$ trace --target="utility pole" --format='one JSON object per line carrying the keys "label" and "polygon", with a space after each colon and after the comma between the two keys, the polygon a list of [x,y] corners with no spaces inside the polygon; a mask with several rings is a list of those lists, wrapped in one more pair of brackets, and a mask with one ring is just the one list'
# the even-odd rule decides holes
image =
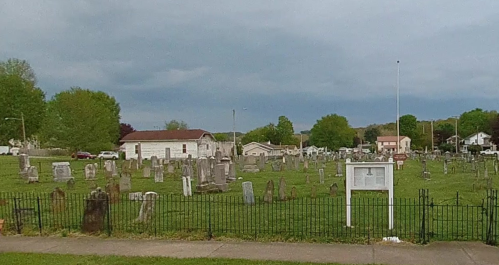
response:
{"label": "utility pole", "polygon": [[26,148],[26,134],[25,127],[24,116],[22,112],[21,113],[21,120],[22,124],[23,140],[23,147]]}
{"label": "utility pole", "polygon": [[433,120],[431,120],[431,139],[432,153],[434,152],[434,141],[433,126]]}
{"label": "utility pole", "polygon": [[400,72],[399,61],[397,61],[397,100],[397,149],[396,153],[398,154],[400,149],[400,133],[399,116],[400,116],[399,111],[399,87],[400,81],[399,83],[400,76]]}
{"label": "utility pole", "polygon": [[233,109],[233,135],[234,151],[234,162],[237,157],[237,153],[236,138],[236,131],[235,114],[235,109]]}
{"label": "utility pole", "polygon": [[456,156],[458,153],[458,127],[457,129],[458,121],[457,116],[455,116],[456,120],[455,121],[455,146]]}

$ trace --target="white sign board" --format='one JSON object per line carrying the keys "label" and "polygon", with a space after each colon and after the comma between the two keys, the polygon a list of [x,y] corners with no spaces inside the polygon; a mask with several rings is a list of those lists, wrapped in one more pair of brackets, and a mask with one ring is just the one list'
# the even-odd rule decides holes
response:
{"label": "white sign board", "polygon": [[393,229],[393,160],[391,157],[388,162],[353,162],[349,159],[346,160],[346,191],[347,215],[346,213],[347,221],[347,227],[351,227],[351,190],[387,190],[389,194],[389,208],[388,212],[389,224],[389,229]]}

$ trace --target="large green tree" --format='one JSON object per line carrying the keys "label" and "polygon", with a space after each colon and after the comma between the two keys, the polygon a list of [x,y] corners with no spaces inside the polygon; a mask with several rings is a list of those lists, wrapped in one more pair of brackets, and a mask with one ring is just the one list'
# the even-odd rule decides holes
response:
{"label": "large green tree", "polygon": [[10,59],[5,62],[0,62],[0,145],[6,145],[10,139],[22,139],[22,123],[21,118],[24,118],[25,132],[28,139],[37,134],[42,125],[45,114],[45,94],[41,89],[34,86],[36,79],[33,71],[27,62],[14,59]]}
{"label": "large green tree", "polygon": [[491,122],[495,117],[498,113],[495,111],[485,111],[479,108],[475,109],[467,112],[465,112],[461,115],[459,119],[458,130],[460,137],[467,137],[477,132],[483,131],[488,134],[492,134]]}
{"label": "large green tree", "polygon": [[259,127],[257,128],[247,132],[241,139],[241,143],[244,145],[253,142],[263,142],[268,141],[267,137],[266,133],[267,135],[268,128],[264,127]]}
{"label": "large green tree", "polygon": [[435,146],[441,145],[442,143],[446,143],[446,140],[450,137],[454,135],[455,135],[455,126],[449,123],[442,123],[438,125],[434,131],[434,142]]}
{"label": "large green tree", "polygon": [[417,118],[413,115],[407,114],[400,117],[399,122],[400,136],[406,136],[410,138],[411,140],[411,144],[413,148],[422,148],[422,140],[421,133],[418,129],[418,125]]}
{"label": "large green tree", "polygon": [[68,148],[72,151],[84,150],[85,151],[95,152],[111,149],[119,137],[120,125],[118,116],[115,111],[120,107],[111,96],[103,96],[103,92],[97,92],[77,87],[74,87],[69,90],[58,93],[48,102],[47,111],[47,118],[43,128],[43,138],[49,145],[59,147]]}
{"label": "large green tree", "polygon": [[496,117],[491,119],[491,139],[490,139],[492,143],[497,144],[499,144],[499,115],[496,114],[495,116]]}
{"label": "large green tree", "polygon": [[369,126],[368,127],[364,133],[364,140],[369,142],[372,144],[376,142],[377,141],[377,137],[381,135],[381,131],[375,126],[371,126],[373,125]]}
{"label": "large green tree", "polygon": [[296,144],[296,140],[294,136],[294,132],[293,123],[285,116],[280,116],[278,119],[278,123],[276,127],[276,132],[278,139],[276,139],[280,142],[275,144],[286,144],[284,145],[292,144]]}
{"label": "large green tree", "polygon": [[327,147],[332,150],[337,150],[341,147],[351,147],[353,144],[353,140],[356,133],[354,129],[350,127],[346,118],[342,116],[335,114],[325,116],[318,120],[311,130],[310,140],[310,144],[320,147]]}
{"label": "large green tree", "polygon": [[216,141],[224,142],[225,141],[229,141],[229,137],[227,133],[214,133],[213,136],[214,136]]}
{"label": "large green tree", "polygon": [[182,121],[180,121],[173,119],[169,121],[165,121],[165,126],[163,127],[167,130],[185,130],[189,128],[187,123],[181,120]]}

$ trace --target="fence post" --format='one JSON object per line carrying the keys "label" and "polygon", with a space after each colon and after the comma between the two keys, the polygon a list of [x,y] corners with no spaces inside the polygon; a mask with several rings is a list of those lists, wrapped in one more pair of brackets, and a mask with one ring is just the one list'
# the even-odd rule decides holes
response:
{"label": "fence post", "polygon": [[[211,213],[211,196],[208,196],[208,226],[208,238],[210,241],[213,237],[212,230]],[[206,196],[205,197],[206,199]]]}
{"label": "fence post", "polygon": [[496,243],[494,229],[495,225],[494,214],[496,213],[494,212],[496,205],[497,196],[497,191],[490,189],[492,190],[487,190],[487,201],[488,201],[487,205],[488,209],[487,210],[488,220],[487,225],[486,240],[486,244],[491,245],[495,245]]}
{"label": "fence post", "polygon": [[17,206],[17,198],[15,197],[13,198],[14,202],[14,212],[16,227],[17,233],[20,234],[22,233],[21,222],[20,217],[19,215],[21,214],[20,211]]}
{"label": "fence post", "polygon": [[419,236],[420,237],[420,241],[423,245],[428,243],[427,239],[426,222],[427,214],[426,216],[427,208],[427,198],[428,200],[427,190],[423,189],[419,191],[419,200],[421,209],[420,214],[422,214],[421,219],[421,224]]}
{"label": "fence post", "polygon": [[109,198],[109,195],[107,196],[106,197],[107,211],[107,234],[110,238],[112,231],[110,219],[111,205]]}
{"label": "fence post", "polygon": [[41,211],[40,202],[40,198],[41,197],[37,196],[37,204],[38,212],[37,210],[38,214],[38,222],[39,232],[41,236],[42,234],[42,224]]}

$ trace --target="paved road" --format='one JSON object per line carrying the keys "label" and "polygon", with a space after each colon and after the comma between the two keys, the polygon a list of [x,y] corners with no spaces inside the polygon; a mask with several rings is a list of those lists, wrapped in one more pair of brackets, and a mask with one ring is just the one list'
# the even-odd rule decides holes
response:
{"label": "paved road", "polygon": [[431,265],[495,265],[499,264],[499,248],[488,246],[484,244],[475,242],[435,242],[426,246],[404,245],[381,245],[314,244],[304,243],[274,243],[199,241],[174,241],[160,240],[106,239],[89,237],[77,238],[43,237],[26,237],[18,236],[0,237],[0,252],[20,252],[89,255],[154,256],[185,258],[236,258],[256,260],[294,261],[326,263],[332,262],[354,264]]}

